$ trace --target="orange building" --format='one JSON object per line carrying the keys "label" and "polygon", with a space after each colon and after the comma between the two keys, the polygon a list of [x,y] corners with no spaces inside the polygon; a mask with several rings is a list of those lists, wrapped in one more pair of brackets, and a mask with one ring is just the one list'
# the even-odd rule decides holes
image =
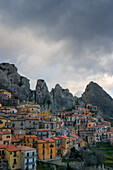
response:
{"label": "orange building", "polygon": [[11,98],[11,92],[8,92],[8,91],[4,89],[0,89],[0,94],[5,94],[10,100]]}
{"label": "orange building", "polygon": [[60,136],[61,140],[61,148],[60,146],[61,154],[62,156],[66,155],[69,150],[70,148],[71,150],[71,145],[70,138],[66,136]]}
{"label": "orange building", "polygon": [[56,157],[57,150],[56,145],[55,139],[54,141],[52,138],[45,138],[41,140],[38,140],[37,143],[37,148],[38,158],[41,159],[45,160],[46,159],[52,159]]}

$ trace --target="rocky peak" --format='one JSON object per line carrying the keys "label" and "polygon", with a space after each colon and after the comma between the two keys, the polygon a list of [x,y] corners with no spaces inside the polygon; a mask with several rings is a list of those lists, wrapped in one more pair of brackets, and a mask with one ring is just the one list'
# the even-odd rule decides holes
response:
{"label": "rocky peak", "polygon": [[85,104],[89,103],[95,105],[97,105],[99,109],[102,113],[106,115],[106,114],[110,116],[113,116],[113,100],[110,95],[103,90],[101,86],[100,87],[97,83],[93,82],[90,82],[87,86],[84,93],[82,95],[82,100]]}
{"label": "rocky peak", "polygon": [[37,80],[36,91],[36,103],[40,104],[40,105],[45,107],[43,108],[48,108],[49,106],[47,105],[50,105],[51,101],[50,95],[48,89],[48,88],[45,81],[41,79],[39,79]]}
{"label": "rocky peak", "polygon": [[63,88],[58,84],[56,84],[55,87],[55,89],[60,90]]}
{"label": "rocky peak", "polygon": [[25,100],[29,99],[30,90],[30,86],[29,81],[26,77],[21,76],[17,71],[17,69],[15,65],[13,64],[5,63],[1,63],[0,66],[0,88],[6,88],[6,89],[11,91],[13,95],[17,97],[21,100]]}
{"label": "rocky peak", "polygon": [[58,83],[55,87],[55,88],[52,89],[50,95],[51,93],[52,104],[52,108],[57,109],[55,110],[61,109],[62,110],[71,106],[74,104],[74,100],[73,96],[69,91],[68,89],[63,89]]}
{"label": "rocky peak", "polygon": [[5,72],[7,72],[7,74],[11,74],[17,72],[17,67],[13,64],[5,63],[1,63],[0,65],[0,69]]}

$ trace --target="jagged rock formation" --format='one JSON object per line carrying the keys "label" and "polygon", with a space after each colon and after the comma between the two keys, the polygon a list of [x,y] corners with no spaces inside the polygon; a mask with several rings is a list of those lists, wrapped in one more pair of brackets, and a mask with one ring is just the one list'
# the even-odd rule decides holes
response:
{"label": "jagged rock formation", "polygon": [[21,76],[17,71],[17,69],[14,64],[5,63],[1,63],[3,64],[0,64],[0,88],[4,88],[11,91],[13,95],[17,97],[21,100],[25,100],[29,99],[30,90],[30,86],[29,81],[26,77]]}
{"label": "jagged rock formation", "polygon": [[38,81],[37,79],[36,92],[36,103],[41,104],[39,105],[47,109],[48,108],[49,110],[51,103],[51,98],[50,94],[48,90],[48,88],[44,80],[40,79]]}
{"label": "jagged rock formation", "polygon": [[105,116],[109,116],[113,117],[113,100],[110,95],[105,92],[97,83],[91,82],[87,85],[87,86],[84,93],[82,95],[82,100],[85,104],[89,103],[95,105],[97,105],[99,109]]}
{"label": "jagged rock formation", "polygon": [[49,94],[48,88],[44,80],[40,79],[37,81],[36,90],[36,103],[40,104],[41,106],[42,107],[46,109],[50,109],[53,113],[56,110],[62,110],[74,105],[76,103],[77,97],[73,97],[73,96],[69,91],[68,89],[62,89],[62,87],[58,84],[52,89],[50,93]]}
{"label": "jagged rock formation", "polygon": [[51,90],[50,95],[51,93],[52,105],[52,109],[57,110],[61,109],[62,110],[74,105],[75,105],[75,103],[77,99],[78,98],[74,97],[73,96],[69,91],[68,89],[62,89],[62,87],[58,84],[57,84],[54,89]]}
{"label": "jagged rock formation", "polygon": [[21,101],[26,100],[30,100],[39,104],[45,109],[49,109],[52,111],[66,109],[76,104],[77,103],[83,106],[88,103],[95,105],[97,105],[100,111],[106,115],[113,117],[113,99],[97,84],[93,82],[90,82],[87,86],[85,92],[83,93],[81,98],[79,99],[71,94],[68,89],[63,89],[58,83],[49,93],[48,88],[44,80],[40,79],[37,81],[36,90],[32,91],[30,88],[29,80],[25,77],[21,76],[17,71],[18,71],[14,64],[5,63],[1,63],[3,64],[0,64],[0,88],[3,88],[12,92],[13,96],[18,97]]}
{"label": "jagged rock formation", "polygon": [[47,109],[51,109],[51,111],[60,110],[67,108],[75,104],[75,103],[78,98],[73,96],[69,91],[68,89],[62,89],[62,87],[61,86],[57,84],[54,89],[53,88],[51,92],[48,91],[48,88],[45,81],[41,79],[37,80],[36,90],[31,90],[30,87],[29,80],[25,77],[21,76],[17,71],[18,71],[15,65],[13,64],[6,63],[2,63],[1,65],[0,63],[0,88],[3,88],[12,92],[13,96],[14,96],[20,99],[20,101],[27,100],[29,100],[37,103],[41,105],[42,108]]}

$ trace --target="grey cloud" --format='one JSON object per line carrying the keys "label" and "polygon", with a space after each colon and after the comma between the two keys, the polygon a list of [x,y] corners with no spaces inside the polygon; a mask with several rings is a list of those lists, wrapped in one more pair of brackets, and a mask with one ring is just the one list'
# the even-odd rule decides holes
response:
{"label": "grey cloud", "polygon": [[[30,41],[26,43],[24,36],[23,39],[23,45],[21,45],[21,41],[16,45],[12,44],[17,40],[13,39],[9,40],[9,45],[0,48],[0,57],[2,62],[2,56],[5,56],[3,60],[13,61],[19,66],[23,73],[29,76],[34,79],[38,78],[38,76],[46,78],[51,85],[54,77],[63,84],[67,82],[67,79],[71,80],[75,79],[81,81],[89,76],[93,76],[99,74],[103,74],[107,73],[111,76],[113,73],[112,65],[113,61],[112,55],[113,49],[113,9],[112,11],[113,4],[113,0],[85,0],[43,0],[18,0],[20,1],[12,0],[6,0],[4,1],[0,0],[0,23],[7,29],[12,29],[11,33],[13,34],[13,30],[18,32],[22,30],[20,29],[27,28],[31,33],[33,38],[38,40],[33,44],[37,46],[34,49]],[[45,58],[46,53],[41,55],[38,50],[38,44],[40,39],[44,39],[46,43],[51,45],[56,43],[64,42],[56,51],[55,46],[56,45],[52,46],[55,52],[50,52]],[[29,59],[33,55],[37,55],[37,60],[33,63],[29,63],[26,59],[27,54]],[[25,53],[25,57],[18,62],[17,61],[19,56],[24,54],[24,48],[29,49]],[[34,71],[30,74],[30,66],[34,66]],[[43,58],[38,65],[38,59],[42,57]],[[25,60],[27,65],[22,64]],[[5,41],[7,41],[7,37],[4,36]],[[108,60],[103,60],[108,56]],[[16,35],[18,40],[19,36],[20,35]],[[31,45],[31,51],[30,49],[30,43]],[[46,47],[49,48],[49,45]],[[28,43],[29,45],[25,45]]]}

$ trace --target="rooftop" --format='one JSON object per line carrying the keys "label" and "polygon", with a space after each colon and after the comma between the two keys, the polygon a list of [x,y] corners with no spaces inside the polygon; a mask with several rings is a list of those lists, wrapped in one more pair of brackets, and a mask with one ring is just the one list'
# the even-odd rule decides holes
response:
{"label": "rooftop", "polygon": [[28,151],[35,150],[35,148],[33,148],[26,146],[19,146],[18,144],[17,148],[20,150],[24,151]]}
{"label": "rooftop", "polygon": [[7,145],[6,148],[6,150],[10,152],[19,151],[21,149],[19,149],[14,145]]}

